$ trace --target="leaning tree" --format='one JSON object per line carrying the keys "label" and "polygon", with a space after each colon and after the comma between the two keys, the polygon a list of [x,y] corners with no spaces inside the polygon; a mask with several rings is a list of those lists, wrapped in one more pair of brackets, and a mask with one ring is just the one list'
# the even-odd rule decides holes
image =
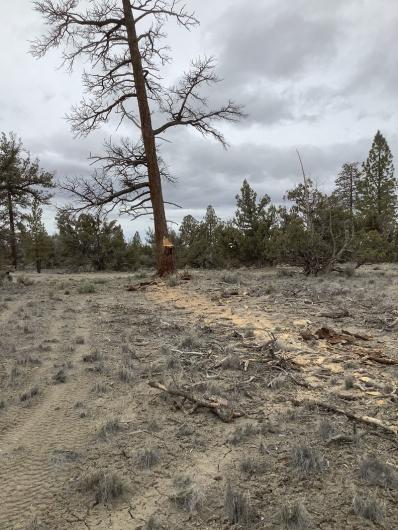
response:
{"label": "leaning tree", "polygon": [[18,222],[25,209],[34,201],[38,204],[46,204],[51,196],[46,190],[53,187],[53,175],[41,169],[38,160],[32,160],[23,147],[22,142],[12,132],[8,136],[3,132],[0,137],[0,223],[2,218],[9,235],[9,244],[11,252],[12,265],[16,269],[18,264],[17,241],[16,231]]}
{"label": "leaning tree", "polygon": [[78,198],[78,208],[87,209],[120,207],[134,217],[153,212],[158,273],[162,275],[171,272],[174,263],[167,256],[164,245],[168,232],[162,188],[162,177],[167,175],[158,153],[160,143],[167,131],[176,126],[191,126],[205,136],[211,136],[226,146],[224,136],[214,125],[221,120],[235,121],[242,116],[240,107],[231,101],[211,109],[202,90],[218,82],[213,58],[206,58],[195,60],[176,85],[168,87],[163,83],[162,67],[169,62],[168,49],[161,41],[166,37],[165,26],[170,18],[183,28],[190,29],[199,23],[193,14],[177,0],[92,0],[84,5],[78,0],[35,0],[34,7],[43,16],[49,31],[33,44],[33,54],[40,58],[51,49],[64,45],[63,54],[64,64],[72,68],[78,58],[89,59],[90,69],[83,73],[83,82],[87,95],[69,116],[73,131],[78,135],[86,135],[116,115],[120,121],[127,121],[140,130],[138,141],[131,136],[119,146],[109,142],[105,154],[94,160],[104,164],[94,175],[93,179],[68,181],[64,187]]}

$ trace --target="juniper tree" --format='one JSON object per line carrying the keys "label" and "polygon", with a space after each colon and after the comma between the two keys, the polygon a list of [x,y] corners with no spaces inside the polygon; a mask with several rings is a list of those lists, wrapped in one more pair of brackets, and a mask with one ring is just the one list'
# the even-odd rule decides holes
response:
{"label": "juniper tree", "polygon": [[358,184],[358,209],[362,215],[366,224],[367,230],[376,230],[380,233],[388,232],[391,225],[395,218],[395,212],[397,204],[397,197],[396,193],[397,181],[394,175],[393,157],[387,142],[383,135],[378,130],[377,132],[367,159],[363,166],[363,175]]}
{"label": "juniper tree", "polygon": [[46,204],[51,196],[46,190],[54,186],[52,174],[40,169],[38,160],[31,160],[29,153],[24,150],[22,143],[12,132],[8,135],[2,133],[0,139],[0,215],[5,221],[9,235],[9,243],[13,268],[17,268],[18,263],[17,244],[17,224],[20,219],[24,209],[28,208],[32,200],[36,200],[38,204]]}
{"label": "juniper tree", "polygon": [[[173,264],[164,251],[163,243],[168,234],[161,180],[162,166],[158,151],[160,140],[169,129],[180,126],[191,126],[205,136],[210,136],[226,145],[223,135],[215,128],[214,123],[221,120],[236,121],[241,115],[240,108],[231,101],[211,110],[200,90],[218,82],[213,59],[207,58],[194,61],[179,83],[169,88],[162,84],[161,67],[170,60],[166,47],[159,42],[165,37],[164,27],[169,19],[173,19],[181,26],[188,29],[197,25],[199,21],[177,0],[97,0],[90,2],[88,7],[82,7],[78,0],[36,0],[34,4],[37,11],[42,14],[49,28],[48,33],[34,44],[33,53],[39,57],[45,55],[50,49],[64,44],[64,62],[72,67],[78,57],[87,58],[91,63],[90,69],[84,73],[83,81],[88,97],[71,112],[70,119],[75,133],[86,135],[107,121],[113,113],[139,130],[139,141],[125,140],[121,148],[111,145],[104,157],[97,158],[104,164],[103,170],[96,174],[92,182],[76,180],[68,183],[65,188],[73,192],[83,207],[89,209],[120,206],[134,216],[153,212],[158,273],[163,274],[171,271]],[[162,120],[154,125],[152,111],[157,111]]]}
{"label": "juniper tree", "polygon": [[353,221],[357,198],[357,189],[361,176],[361,172],[358,161],[351,163],[345,163],[339,173],[336,179],[335,195],[339,203],[348,211],[351,222]]}

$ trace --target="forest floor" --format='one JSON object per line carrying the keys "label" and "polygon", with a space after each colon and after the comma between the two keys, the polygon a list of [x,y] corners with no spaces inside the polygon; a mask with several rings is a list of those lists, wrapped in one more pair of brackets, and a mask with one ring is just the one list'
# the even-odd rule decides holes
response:
{"label": "forest floor", "polygon": [[181,277],[130,291],[126,288],[150,278],[144,274],[17,274],[12,282],[0,286],[0,529],[119,529],[166,530],[247,528],[252,529],[398,529],[398,265],[362,267],[351,277],[335,274],[314,278],[305,277],[295,270],[192,271],[190,279]]}

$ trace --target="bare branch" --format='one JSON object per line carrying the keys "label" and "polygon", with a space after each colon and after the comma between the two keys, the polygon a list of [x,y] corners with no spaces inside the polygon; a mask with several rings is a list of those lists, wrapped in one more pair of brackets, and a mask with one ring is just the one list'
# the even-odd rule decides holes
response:
{"label": "bare branch", "polygon": [[154,134],[158,136],[168,129],[175,126],[192,126],[204,136],[211,136],[218,141],[225,147],[227,146],[224,136],[213,125],[214,122],[224,121],[237,122],[243,117],[242,109],[232,101],[216,109],[208,109],[207,100],[201,93],[201,89],[220,82],[215,73],[215,64],[213,58],[205,58],[199,59],[192,63],[192,68],[186,72],[178,85],[171,88],[163,98],[161,109],[170,119],[165,123],[154,131]]}

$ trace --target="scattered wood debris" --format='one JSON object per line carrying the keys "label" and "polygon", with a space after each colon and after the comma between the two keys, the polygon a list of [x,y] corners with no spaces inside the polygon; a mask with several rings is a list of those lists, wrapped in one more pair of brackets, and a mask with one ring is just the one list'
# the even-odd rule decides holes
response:
{"label": "scattered wood debris", "polygon": [[345,308],[343,309],[338,309],[334,311],[320,313],[319,317],[323,317],[332,319],[336,319],[336,320],[348,317],[350,316],[349,310]]}
{"label": "scattered wood debris", "polygon": [[163,391],[173,396],[182,397],[183,401],[187,400],[193,403],[194,407],[190,412],[194,412],[199,407],[207,408],[216,415],[224,422],[228,423],[233,421],[233,419],[244,416],[244,412],[238,412],[232,409],[229,404],[228,401],[220,397],[213,397],[209,399],[195,396],[193,393],[175,386],[167,386],[157,382],[152,381],[148,383],[150,387]]}

